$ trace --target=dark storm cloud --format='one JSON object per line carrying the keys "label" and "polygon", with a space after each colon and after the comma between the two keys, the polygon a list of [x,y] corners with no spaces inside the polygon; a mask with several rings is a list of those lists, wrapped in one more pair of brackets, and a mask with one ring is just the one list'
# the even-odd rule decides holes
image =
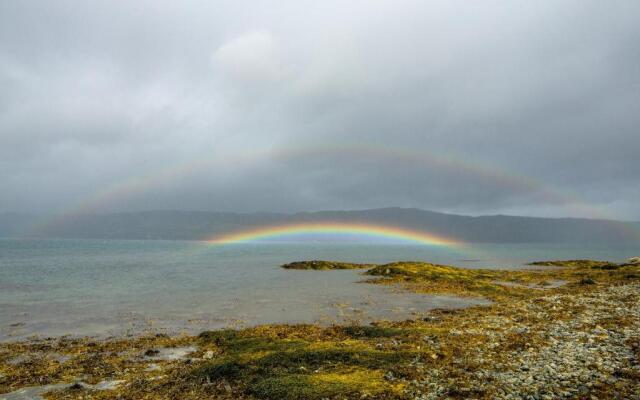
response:
{"label": "dark storm cloud", "polygon": [[[0,211],[96,211],[165,208],[250,211],[265,210],[283,211],[390,206],[408,206],[469,213],[517,213],[533,215],[585,215],[640,219],[640,166],[637,155],[640,144],[640,53],[636,52],[640,6],[634,1],[520,1],[336,2],[140,2],[23,1],[0,3]],[[369,154],[357,148],[378,149]]]}

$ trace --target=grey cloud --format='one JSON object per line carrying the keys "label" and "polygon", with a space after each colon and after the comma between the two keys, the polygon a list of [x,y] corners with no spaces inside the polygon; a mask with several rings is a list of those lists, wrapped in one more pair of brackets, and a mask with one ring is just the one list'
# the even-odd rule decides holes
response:
{"label": "grey cloud", "polygon": [[[637,52],[639,5],[631,1],[497,1],[475,2],[449,1],[300,2],[139,2],[109,1],[5,2],[0,5],[0,212],[78,210],[107,211],[158,208],[251,211],[287,211],[388,206],[407,206],[468,213],[520,213],[530,215],[590,215],[594,209],[612,217],[639,219],[640,165],[636,160],[640,142],[640,57]],[[467,166],[459,169],[383,155],[369,157],[333,150],[358,145],[436,154]],[[296,157],[278,157],[292,148],[317,149]]]}

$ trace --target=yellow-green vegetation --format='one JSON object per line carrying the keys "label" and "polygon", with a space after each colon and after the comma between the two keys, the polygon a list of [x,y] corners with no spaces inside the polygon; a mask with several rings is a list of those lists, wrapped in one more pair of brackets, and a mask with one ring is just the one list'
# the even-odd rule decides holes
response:
{"label": "yellow-green vegetation", "polygon": [[374,267],[366,272],[369,275],[382,277],[376,282],[381,283],[407,283],[411,290],[416,292],[438,294],[453,294],[465,296],[483,296],[494,300],[506,297],[522,297],[532,289],[522,286],[507,285],[501,282],[515,282],[523,285],[534,281],[538,283],[544,282],[547,278],[543,277],[531,276],[526,273],[514,276],[511,271],[506,271],[482,269],[467,269],[421,262],[398,262]]}
{"label": "yellow-green vegetation", "polygon": [[384,376],[385,372],[402,361],[409,361],[414,354],[410,351],[399,352],[375,347],[371,342],[372,338],[391,337],[402,334],[402,330],[382,327],[336,327],[329,329],[310,326],[292,327],[266,327],[241,331],[206,332],[200,335],[201,345],[206,346],[215,345],[221,356],[215,361],[194,370],[194,377],[201,382],[229,381],[243,387],[245,392],[259,398],[272,399],[322,399],[343,395],[368,393],[393,397],[394,393],[400,393],[403,385],[387,385]]}
{"label": "yellow-green vegetation", "polygon": [[[490,269],[472,269],[421,262],[407,261],[376,265],[366,271],[365,274],[376,277],[369,282],[385,284],[402,284],[411,291],[422,293],[485,297],[495,301],[500,301],[539,295],[539,290],[550,286],[554,282],[570,286],[612,282],[640,278],[640,266],[633,264],[619,264],[603,261],[581,260],[570,260],[566,261],[546,261],[530,263],[536,267],[558,267],[556,268],[538,268],[514,270]],[[323,261],[313,261],[322,265]]]}
{"label": "yellow-green vegetation", "polygon": [[[640,266],[607,264],[588,261],[570,261],[556,267],[516,271],[466,269],[420,262],[400,262],[373,266],[367,271],[372,283],[399,283],[412,290],[425,293],[446,293],[486,297],[495,301],[490,305],[458,310],[434,310],[415,320],[396,322],[380,322],[365,326],[268,325],[235,330],[208,331],[194,337],[156,336],[124,340],[56,339],[0,344],[0,393],[31,385],[82,380],[88,384],[117,379],[125,382],[112,390],[94,390],[78,385],[46,394],[51,399],[134,399],[278,399],[282,400],[359,399],[403,399],[424,398],[481,399],[503,398],[509,393],[546,393],[553,398],[625,398],[639,393],[637,364],[639,319],[637,313],[639,298]],[[635,356],[635,360],[614,358],[599,366],[595,361],[579,367],[592,374],[615,377],[615,382],[602,378],[588,387],[579,382],[566,388],[553,378],[566,368],[553,357],[566,353],[569,358],[578,350],[586,360],[595,357],[590,351],[611,338],[623,338],[612,344]],[[182,360],[155,360],[143,354],[155,354],[153,349],[192,345],[195,351]],[[524,362],[536,376],[544,375],[549,364],[555,364],[559,372],[550,372],[549,389],[528,382]],[[558,281],[566,282],[558,287],[544,284]],[[567,374],[578,367],[567,363]],[[557,333],[558,326],[567,328]]]}
{"label": "yellow-green vegetation", "polygon": [[334,270],[357,269],[365,269],[370,268],[374,266],[374,264],[363,264],[340,262],[330,261],[314,260],[309,261],[299,261],[286,264],[281,267],[286,269],[309,270]]}

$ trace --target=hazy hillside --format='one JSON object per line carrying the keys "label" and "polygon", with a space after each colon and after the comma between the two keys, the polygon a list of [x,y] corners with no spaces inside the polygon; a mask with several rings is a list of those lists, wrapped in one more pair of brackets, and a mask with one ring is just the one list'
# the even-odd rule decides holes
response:
{"label": "hazy hillside", "polygon": [[474,217],[440,213],[415,209],[386,208],[357,211],[330,211],[288,214],[257,213],[251,214],[185,211],[155,211],[78,216],[58,218],[21,214],[0,214],[0,236],[7,237],[109,238],[118,239],[204,239],[219,234],[265,225],[316,221],[361,222],[382,224],[422,230],[470,242],[552,242],[599,243],[636,242],[640,244],[640,223],[569,218],[557,219],[508,216],[488,216]]}

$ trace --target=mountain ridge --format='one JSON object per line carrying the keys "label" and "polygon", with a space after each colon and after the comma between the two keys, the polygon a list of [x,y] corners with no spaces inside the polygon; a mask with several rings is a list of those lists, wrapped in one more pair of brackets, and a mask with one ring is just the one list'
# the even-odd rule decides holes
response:
{"label": "mountain ridge", "polygon": [[468,242],[521,243],[525,242],[574,243],[640,243],[640,222],[566,217],[559,218],[501,215],[490,215],[472,216],[439,212],[414,208],[388,207],[362,210],[330,210],[288,213],[261,212],[249,213],[185,210],[149,210],[101,214],[53,215],[18,213],[0,213],[0,237],[64,238],[202,240],[226,233],[252,229],[262,226],[329,221],[349,223],[366,223],[392,226],[423,231]]}

